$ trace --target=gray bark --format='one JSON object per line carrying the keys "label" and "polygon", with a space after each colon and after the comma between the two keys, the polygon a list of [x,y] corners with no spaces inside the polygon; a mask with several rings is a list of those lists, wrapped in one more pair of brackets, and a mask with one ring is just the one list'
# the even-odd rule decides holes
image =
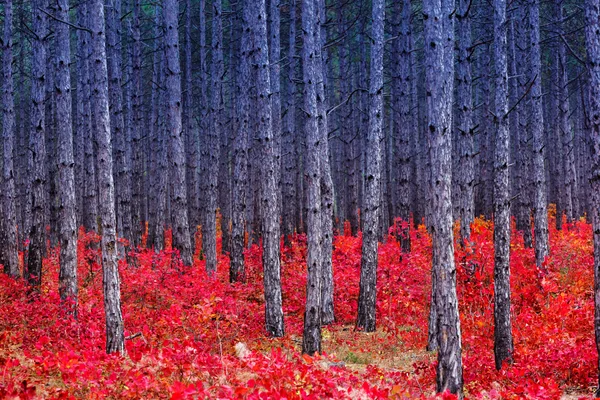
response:
{"label": "gray bark", "polygon": [[366,141],[366,170],[364,194],[362,250],[360,284],[358,307],[357,329],[372,333],[376,328],[376,286],[378,254],[378,221],[380,216],[381,194],[381,143],[383,124],[383,67],[385,6],[383,0],[374,0],[372,10],[372,35],[369,95],[370,100],[369,111],[369,126]]}
{"label": "gray bark", "polygon": [[459,0],[457,15],[458,41],[456,81],[457,85],[457,118],[456,125],[458,132],[457,136],[458,140],[457,146],[459,156],[457,172],[458,192],[458,218],[460,222],[460,239],[469,241],[471,230],[470,226],[474,219],[474,186],[475,182],[474,165],[474,140],[471,59],[471,0]]}
{"label": "gray bark", "polygon": [[166,34],[165,39],[165,55],[166,63],[165,67],[166,107],[166,127],[169,140],[169,149],[171,157],[170,178],[172,185],[171,199],[173,232],[173,248],[179,250],[184,265],[188,266],[192,265],[192,250],[188,220],[186,176],[186,163],[181,112],[182,103],[181,86],[181,74],[179,58],[178,11],[178,2],[174,0],[166,0],[163,5]]}
{"label": "gray bark", "polygon": [[533,169],[532,173],[534,186],[534,231],[536,264],[540,268],[549,252],[548,235],[548,221],[546,191],[546,182],[544,162],[544,132],[541,75],[541,60],[539,14],[539,0],[529,0],[530,40],[531,79],[532,83],[531,92],[531,125],[533,140]]}
{"label": "gray bark", "polygon": [[46,242],[45,216],[46,202],[45,184],[46,178],[44,167],[45,163],[45,98],[46,52],[45,46],[47,31],[47,16],[41,11],[47,9],[47,0],[34,0],[32,4],[33,10],[32,30],[35,34],[32,41],[31,98],[31,110],[30,115],[31,123],[29,139],[29,146],[31,150],[30,160],[32,211],[32,223],[29,235],[30,240],[28,261],[25,271],[25,276],[29,284],[38,290],[41,286],[43,258],[45,254]]}
{"label": "gray bark", "polygon": [[435,308],[435,321],[437,337],[438,359],[436,382],[437,392],[443,392],[447,390],[462,397],[463,381],[462,375],[461,336],[456,289],[456,269],[454,259],[453,230],[451,195],[451,152],[452,104],[454,63],[452,50],[454,32],[452,14],[454,7],[453,1],[443,0],[425,0],[423,7],[425,26],[425,68],[427,96],[427,127],[430,146],[431,182],[432,197],[431,195],[433,262],[432,270],[433,280],[432,308]]}
{"label": "gray bark", "polygon": [[[589,133],[593,152],[590,179],[590,184],[592,195],[592,209],[591,209],[593,228],[594,256],[594,303],[595,307],[594,324],[596,347],[597,352],[600,353],[600,2],[596,0],[585,0],[585,19],[586,23],[585,33],[587,56],[587,64],[590,75],[590,86],[589,122]],[[596,398],[600,396],[600,386],[595,393]],[[600,385],[600,360],[598,364],[599,383]]]}
{"label": "gray bark", "polygon": [[224,134],[223,123],[223,101],[222,92],[224,73],[222,40],[223,42],[222,11],[222,0],[214,0],[213,5],[212,38],[212,60],[211,69],[212,81],[211,104],[211,129],[207,132],[208,158],[203,161],[208,163],[208,176],[203,177],[207,182],[205,220],[202,231],[204,255],[206,259],[206,269],[210,274],[217,270],[216,228],[217,196],[218,173],[220,154],[220,135]]}
{"label": "gray bark", "polygon": [[[55,23],[56,45],[54,95],[56,107],[56,126],[58,138],[58,169],[59,215],[58,222],[59,226],[60,256],[59,287],[60,296],[63,301],[69,300],[72,306],[71,311],[76,313],[77,296],[78,290],[77,283],[77,237],[73,147],[71,90],[70,73],[69,69],[70,61],[69,26],[63,23]],[[58,0],[56,14],[57,20],[68,21],[69,0]]]}
{"label": "gray bark", "polygon": [[3,214],[3,231],[2,236],[4,259],[4,272],[15,278],[20,277],[20,271],[17,242],[17,226],[15,196],[14,148],[15,144],[16,127],[13,91],[13,73],[12,69],[13,55],[13,0],[6,0],[4,9],[5,13],[4,23],[2,61],[2,74],[3,78],[2,91],[2,126],[3,148],[3,202],[2,206]]}
{"label": "gray bark", "polygon": [[513,345],[510,309],[510,207],[509,192],[509,155],[510,141],[508,119],[508,78],[507,55],[507,33],[506,0],[494,0],[494,36],[495,86],[495,106],[494,119],[496,131],[496,137],[494,171],[494,313],[494,349],[496,369],[501,370],[503,362],[512,362]]}
{"label": "gray bark", "polygon": [[322,261],[321,256],[323,239],[322,234],[321,187],[321,170],[320,165],[322,140],[318,128],[317,83],[316,79],[320,56],[317,52],[317,42],[320,28],[317,18],[317,0],[302,0],[302,26],[303,44],[302,51],[304,96],[305,126],[307,148],[305,169],[306,173],[307,209],[307,238],[308,242],[307,257],[307,265],[308,269],[304,321],[302,352],[310,355],[321,352],[321,291]]}
{"label": "gray bark", "polygon": [[118,256],[117,245],[114,185],[110,122],[108,73],[107,69],[105,28],[104,19],[104,6],[102,0],[90,0],[90,28],[92,32],[93,53],[92,58],[94,81],[92,92],[92,102],[95,109],[96,139],[98,147],[97,155],[99,196],[99,212],[100,218],[104,303],[106,327],[106,349],[107,353],[119,352],[124,354],[124,331],[120,297],[120,281],[118,267]]}

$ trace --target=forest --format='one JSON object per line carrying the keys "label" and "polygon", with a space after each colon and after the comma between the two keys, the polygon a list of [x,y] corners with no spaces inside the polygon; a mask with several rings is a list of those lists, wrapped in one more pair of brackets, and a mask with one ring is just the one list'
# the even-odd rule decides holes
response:
{"label": "forest", "polygon": [[0,398],[15,399],[567,399],[600,399],[600,0],[1,0],[0,5],[1,90],[0,271]]}

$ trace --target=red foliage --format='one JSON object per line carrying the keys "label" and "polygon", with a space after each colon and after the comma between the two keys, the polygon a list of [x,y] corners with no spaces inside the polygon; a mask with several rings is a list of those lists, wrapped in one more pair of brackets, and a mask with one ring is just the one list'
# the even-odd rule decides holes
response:
{"label": "red foliage", "polygon": [[[24,283],[0,274],[0,398],[188,398],[303,399],[340,398],[428,398],[434,396],[435,357],[418,357],[409,371],[373,364],[360,371],[346,367],[332,354],[313,357],[300,356],[298,346],[304,308],[306,243],[304,235],[294,236],[291,247],[283,250],[282,276],[287,337],[278,340],[264,337],[264,306],[260,249],[256,245],[247,251],[247,284],[228,284],[228,257],[220,256],[217,278],[207,277],[202,260],[191,267],[182,267],[167,235],[167,250],[158,254],[146,249],[131,254],[136,267],[121,262],[123,312],[126,330],[126,356],[105,354],[102,280],[97,234],[81,232],[78,250],[80,288],[78,321],[62,314],[58,294],[58,251],[51,251],[45,263],[43,288],[39,297],[29,298]],[[511,247],[511,279],[515,362],[499,372],[493,368],[493,225],[477,219],[472,228],[472,245],[467,249],[456,248],[464,362],[465,393],[468,398],[495,399],[558,399],[566,389],[585,393],[595,384],[597,359],[593,334],[593,260],[590,225],[578,221],[562,231],[551,230],[551,251],[545,274],[535,268],[533,250],[524,248],[522,238],[515,234]],[[423,352],[426,343],[430,285],[431,241],[425,229],[411,230],[412,253],[402,254],[392,232],[380,247],[378,279],[378,328],[383,334],[368,336],[372,342],[365,351]],[[336,327],[354,324],[357,307],[361,238],[351,237],[345,228],[344,235],[335,237],[334,252]],[[251,351],[245,357],[236,357],[234,345],[243,341]],[[448,399],[455,397],[445,394],[438,397]],[[333,353],[336,343],[327,347]]]}

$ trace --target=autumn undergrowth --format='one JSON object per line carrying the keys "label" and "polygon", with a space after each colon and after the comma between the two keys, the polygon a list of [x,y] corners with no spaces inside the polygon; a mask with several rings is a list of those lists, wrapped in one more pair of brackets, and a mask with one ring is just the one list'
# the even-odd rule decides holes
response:
{"label": "autumn undergrowth", "polygon": [[[80,398],[93,399],[186,398],[299,399],[343,398],[355,399],[434,398],[436,354],[425,352],[430,287],[431,241],[424,227],[411,231],[412,253],[403,255],[393,233],[380,245],[378,279],[378,333],[355,332],[353,325],[357,309],[361,238],[336,235],[333,253],[336,323],[323,329],[323,356],[309,357],[300,354],[306,279],[306,237],[294,235],[291,247],[282,250],[282,278],[286,336],[282,338],[267,338],[264,331],[264,299],[262,285],[261,250],[255,245],[247,250],[247,283],[229,284],[228,258],[220,255],[217,275],[209,278],[204,271],[204,262],[197,259],[192,267],[184,267],[170,248],[158,254],[146,249],[130,253],[131,265],[120,264],[127,355],[105,355],[101,268],[96,234],[80,232],[79,247],[79,303],[77,319],[63,314],[58,295],[58,250],[51,250],[45,263],[43,285],[40,295],[30,295],[24,283],[0,274],[0,398]],[[515,348],[514,363],[496,372],[493,357],[493,224],[478,218],[473,225],[471,243],[465,248],[456,247],[466,397],[486,399],[558,399],[567,392],[588,399],[595,381],[597,360],[593,335],[593,272],[592,233],[590,225],[580,220],[557,232],[551,220],[551,253],[543,270],[536,269],[533,250],[524,248],[522,238],[514,233],[511,245],[511,278],[513,328]],[[238,342],[250,351],[235,352]]]}

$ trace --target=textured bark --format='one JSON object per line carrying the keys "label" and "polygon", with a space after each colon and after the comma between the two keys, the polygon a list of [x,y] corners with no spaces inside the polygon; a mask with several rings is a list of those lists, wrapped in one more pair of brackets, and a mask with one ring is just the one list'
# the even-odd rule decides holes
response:
{"label": "textured bark", "polygon": [[454,67],[452,48],[454,32],[452,14],[454,7],[453,1],[425,0],[423,7],[425,26],[425,71],[426,77],[428,134],[430,146],[431,181],[433,265],[432,270],[434,291],[432,305],[436,310],[438,357],[436,384],[438,392],[449,391],[462,397],[463,381],[462,377],[461,338],[456,289],[456,269],[454,259],[452,208],[451,199],[451,142],[453,77]]}
{"label": "textured bark", "polygon": [[531,92],[531,125],[533,140],[533,172],[532,170],[534,193],[534,231],[536,264],[540,269],[549,252],[548,233],[548,220],[546,196],[546,181],[544,165],[544,129],[542,96],[540,34],[539,13],[539,0],[529,0],[530,40],[531,79],[532,83]]}
{"label": "textured bark", "polygon": [[28,261],[24,275],[30,285],[39,290],[41,285],[43,258],[45,254],[46,242],[45,218],[46,200],[45,188],[46,178],[44,167],[45,163],[45,93],[46,57],[45,45],[47,30],[47,22],[46,15],[41,11],[47,8],[47,0],[34,0],[32,4],[33,10],[32,30],[35,34],[32,40],[31,91],[31,109],[30,114],[31,124],[29,136],[29,146],[31,150],[30,160],[32,211],[32,223],[29,235],[30,240]]}
{"label": "textured bark", "polygon": [[[574,149],[574,140],[569,101],[569,95],[568,81],[569,83],[565,43],[559,39],[558,48],[558,80],[559,92],[558,96],[559,126],[560,137],[562,148],[562,158],[558,161],[562,163],[563,176],[564,194],[564,208],[568,222],[572,222],[576,215],[576,211],[578,207],[577,200],[577,180]],[[557,6],[557,17],[561,22],[563,18],[563,0],[556,0]],[[564,29],[562,23],[558,30],[564,34]]]}
{"label": "textured bark", "polygon": [[101,239],[104,303],[106,326],[106,349],[107,353],[119,352],[124,354],[124,331],[120,297],[120,281],[118,267],[118,257],[116,235],[116,224],[114,187],[109,104],[109,90],[105,42],[104,9],[103,0],[90,0],[90,25],[93,47],[92,59],[94,82],[92,92],[92,101],[95,111],[96,139],[98,147],[97,157],[99,193],[99,212],[101,228]]}
{"label": "textured bark", "polygon": [[513,345],[510,309],[510,207],[509,192],[509,147],[508,98],[507,40],[506,0],[495,0],[493,4],[494,8],[494,50],[495,72],[495,106],[494,119],[496,131],[496,139],[494,169],[494,311],[494,349],[496,369],[500,370],[504,362],[512,362]]}
{"label": "textured bark", "polygon": [[[585,34],[587,54],[587,64],[590,75],[590,100],[588,118],[590,140],[593,151],[592,158],[590,180],[592,195],[592,209],[591,209],[593,228],[594,256],[594,303],[595,307],[594,328],[597,351],[600,355],[600,2],[596,0],[585,0]],[[600,360],[598,364],[599,384],[600,382]],[[596,398],[600,396],[600,388],[595,393]]]}
{"label": "textured bark", "polygon": [[235,124],[236,128],[233,146],[233,173],[232,208],[232,230],[230,264],[230,282],[245,281],[244,249],[248,170],[248,141],[249,131],[250,83],[251,75],[250,70],[251,58],[250,6],[243,7],[241,44],[240,49],[240,60],[236,82],[237,86]]}
{"label": "textured bark", "polygon": [[186,171],[187,193],[188,218],[190,226],[191,240],[192,248],[194,243],[194,235],[197,229],[198,216],[199,177],[197,170],[199,153],[198,130],[194,122],[195,108],[194,97],[192,47],[192,0],[186,0],[185,5],[185,29],[184,34],[185,46],[184,50],[185,56],[185,68],[184,72],[185,90],[183,100],[182,116],[186,148]]}
{"label": "textured bark", "polygon": [[[526,99],[517,105],[518,123],[518,131],[516,136],[518,140],[518,148],[517,152],[518,190],[519,195],[517,204],[516,219],[517,229],[523,231],[523,235],[525,247],[532,248],[531,205],[531,157],[530,122],[530,107],[529,94]],[[531,67],[528,61],[529,51],[529,41],[527,37],[529,26],[528,14],[526,11],[527,5],[524,1],[517,4],[515,15],[515,30],[518,86],[519,96],[525,96],[528,89]]]}
{"label": "textured bark", "polygon": [[2,126],[3,148],[3,180],[2,184],[3,192],[3,202],[2,206],[3,216],[3,229],[2,236],[4,259],[4,273],[16,278],[20,276],[20,271],[17,242],[17,226],[15,198],[16,194],[15,190],[14,153],[16,127],[13,92],[13,73],[12,69],[13,55],[13,0],[7,0],[5,4],[2,61],[2,74],[3,78],[2,91]]}
{"label": "textured bark", "polygon": [[319,35],[319,27],[317,17],[316,0],[302,0],[302,27],[303,43],[302,52],[304,95],[305,127],[307,148],[306,155],[306,166],[307,216],[307,238],[308,242],[307,257],[307,265],[308,269],[304,321],[302,352],[310,355],[321,352],[321,288],[322,266],[321,260],[322,244],[321,177],[320,165],[322,140],[318,130],[317,86],[316,75],[320,56],[317,52],[317,42]]}
{"label": "textured bark", "polygon": [[474,138],[472,92],[471,59],[471,18],[470,13],[472,3],[468,0],[459,0],[457,15],[458,48],[457,55],[457,71],[456,75],[457,89],[457,119],[456,124],[458,141],[457,145],[459,158],[456,179],[458,183],[458,218],[460,222],[460,239],[469,242],[471,230],[470,226],[474,219],[474,185],[475,181],[474,166]]}
{"label": "textured bark", "polygon": [[166,107],[166,127],[169,140],[169,149],[171,157],[170,175],[171,187],[171,199],[173,231],[173,248],[179,250],[184,265],[188,266],[192,265],[192,250],[188,220],[188,215],[186,183],[186,163],[181,112],[182,101],[181,90],[181,75],[179,57],[178,13],[178,2],[174,0],[168,0],[163,3],[164,16],[166,33],[165,38],[165,55],[166,63],[165,67]]}
{"label": "textured bark", "polygon": [[321,139],[320,167],[321,175],[322,244],[321,257],[322,261],[321,304],[321,325],[329,324],[334,321],[334,288],[332,264],[333,218],[334,191],[331,170],[328,134],[329,130],[327,111],[328,107],[326,98],[327,94],[327,51],[324,47],[327,41],[326,32],[326,17],[325,0],[317,0],[317,15],[319,28],[316,39],[317,52],[320,56],[317,61],[316,71],[317,89],[318,128]]}
{"label": "textured bark", "polygon": [[269,44],[269,52],[270,74],[271,91],[270,96],[272,112],[271,123],[274,146],[274,155],[275,159],[274,164],[277,187],[276,193],[277,197],[277,215],[281,215],[282,203],[282,192],[281,188],[282,184],[281,176],[282,160],[281,156],[282,152],[282,130],[281,99],[281,67],[280,69],[281,48],[280,27],[281,23],[280,12],[281,0],[269,0],[268,4],[269,10],[269,35],[270,39]]}
{"label": "textured bark", "polygon": [[[54,93],[56,108],[56,127],[58,138],[58,147],[59,211],[60,217],[58,221],[59,226],[60,256],[59,288],[60,296],[63,301],[70,301],[72,306],[76,307],[77,301],[77,246],[76,207],[74,177],[73,140],[71,111],[71,87],[69,66],[70,62],[69,33],[69,25],[59,23],[54,26],[56,37],[56,51]],[[65,0],[59,0],[57,4],[56,17],[60,20],[67,21],[68,17],[69,2]],[[72,312],[76,312],[76,308],[70,308]]]}
{"label": "textured bark", "polygon": [[212,61],[211,68],[212,82],[211,103],[210,107],[211,127],[207,134],[208,158],[203,161],[208,163],[208,176],[203,177],[207,182],[205,220],[203,227],[203,250],[206,261],[206,270],[211,273],[216,271],[217,263],[216,230],[217,195],[218,173],[220,154],[220,135],[224,133],[223,124],[223,104],[222,91],[224,70],[222,42],[223,38],[222,15],[222,0],[214,0],[213,5],[212,38]]}
{"label": "textured bark", "polygon": [[412,11],[410,0],[403,0],[402,2],[398,1],[396,11],[400,17],[400,26],[399,37],[396,41],[396,48],[395,63],[397,71],[396,84],[394,88],[396,91],[394,109],[396,113],[394,120],[395,126],[394,131],[396,135],[395,145],[396,177],[397,175],[396,196],[397,208],[394,214],[404,222],[397,227],[402,250],[410,253],[410,234],[409,229],[411,193],[411,158],[410,137],[412,133],[411,96],[411,75],[410,52],[411,41],[410,20]]}
{"label": "textured bark", "polygon": [[297,207],[296,200],[296,154],[295,150],[296,136],[296,73],[297,66],[296,53],[296,0],[290,0],[289,11],[289,37],[288,56],[289,62],[287,76],[286,111],[283,130],[282,163],[282,230],[285,246],[291,246],[290,237],[296,227],[296,211]]}
{"label": "textured bark", "polygon": [[[115,181],[118,212],[117,221],[119,235],[131,240],[132,230],[131,209],[130,172],[127,166],[126,156],[128,152],[126,148],[130,143],[126,136],[124,116],[124,108],[122,84],[121,39],[121,0],[108,0],[106,8],[106,49],[109,85],[110,117],[110,130],[115,147]],[[90,14],[90,18],[97,17]],[[101,201],[98,206],[102,207]],[[100,171],[97,172],[100,178]]]}
{"label": "textured bark", "polygon": [[[140,0],[133,0],[132,46],[131,44],[132,60],[132,116],[133,124],[131,128],[131,155],[132,159],[131,184],[131,213],[132,235],[130,239],[135,247],[140,246],[142,233],[145,231],[145,223],[148,218],[143,214],[144,203],[143,198],[144,173],[142,141],[141,140],[144,120],[142,90],[142,48],[140,26],[140,19],[141,7]],[[150,121],[150,125],[153,125],[153,121]]]}
{"label": "textured bark", "polygon": [[373,332],[376,328],[376,285],[378,256],[377,252],[378,244],[378,221],[380,216],[381,190],[381,142],[383,123],[383,62],[384,40],[384,24],[385,12],[383,0],[374,0],[372,10],[373,25],[372,30],[371,61],[369,93],[370,102],[369,107],[369,126],[366,140],[367,146],[364,196],[362,249],[360,283],[358,306],[358,314],[356,327],[367,332]]}
{"label": "textured bark", "polygon": [[256,69],[257,111],[258,126],[257,145],[261,155],[260,168],[260,179],[261,185],[260,200],[263,255],[262,255],[264,278],[265,308],[266,329],[269,334],[275,337],[280,337],[284,335],[280,266],[280,233],[277,192],[277,188],[276,147],[271,126],[272,105],[269,99],[271,88],[267,39],[267,25],[265,0],[254,0],[250,4],[252,15],[251,25],[254,31],[254,64]]}

